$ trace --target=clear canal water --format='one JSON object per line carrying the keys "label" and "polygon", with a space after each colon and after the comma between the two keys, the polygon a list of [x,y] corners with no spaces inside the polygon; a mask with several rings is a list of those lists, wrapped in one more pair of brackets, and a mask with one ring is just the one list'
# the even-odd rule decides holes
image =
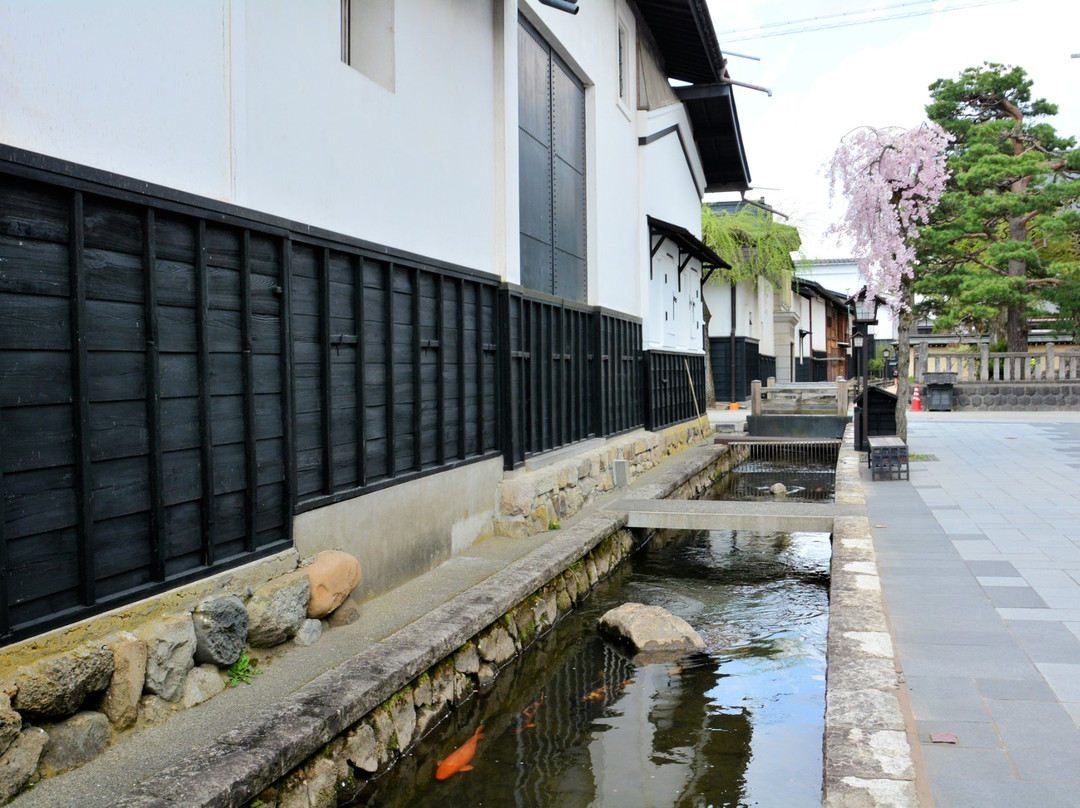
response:
{"label": "clear canal water", "polygon": [[[460,705],[392,770],[368,784],[350,805],[375,808],[492,806],[522,808],[639,808],[747,806],[820,806],[830,543],[828,534],[737,531],[673,531],[657,534],[518,660],[501,671],[492,688]],[[598,635],[597,622],[604,612],[626,601],[660,605],[686,619],[706,639],[706,651],[680,663],[635,665],[626,653]],[[480,724],[484,729],[469,770],[437,782],[436,764],[469,739]]]}

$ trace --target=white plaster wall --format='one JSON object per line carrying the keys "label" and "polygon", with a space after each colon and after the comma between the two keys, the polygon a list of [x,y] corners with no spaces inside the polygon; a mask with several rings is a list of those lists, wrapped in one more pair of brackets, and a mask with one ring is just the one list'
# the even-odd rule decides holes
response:
{"label": "white plaster wall", "polygon": [[13,145],[486,271],[495,271],[495,18],[490,0],[410,0],[396,3],[395,91],[389,92],[340,60],[339,0],[190,0],[185,3],[39,0],[0,3],[0,141]]}
{"label": "white plaster wall", "polygon": [[243,67],[242,131],[237,134],[243,152],[237,186],[237,202],[401,249],[487,271],[496,271],[494,200],[495,166],[495,19],[490,1],[399,0],[395,4],[395,73],[392,93],[339,59],[339,3],[335,0],[249,0],[246,4],[246,47]]}
{"label": "white plaster wall", "polygon": [[[820,284],[827,289],[849,297],[862,289],[865,284],[858,274],[858,265],[854,260],[844,261],[835,260],[812,262],[808,268],[798,273]],[[878,310],[878,324],[872,328],[877,340],[896,340],[896,317],[887,306],[881,306]]]}
{"label": "white plaster wall", "polygon": [[219,199],[229,199],[231,174],[229,97],[231,88],[228,47],[231,19],[222,0],[189,0],[184,3],[104,1],[80,4],[69,0],[6,0],[0,4],[0,141],[9,145]]}
{"label": "white plaster wall", "polygon": [[648,233],[646,215],[684,228],[696,237],[701,235],[701,204],[697,175],[701,172],[685,111],[680,103],[657,110],[638,112],[638,122],[642,136],[648,136],[678,125],[691,148],[692,163],[688,163],[678,134],[672,132],[640,148],[643,180],[642,213],[640,220],[643,230],[638,236],[643,266],[640,276],[645,281],[644,293],[649,302],[644,334],[646,348],[698,353],[702,352],[703,315],[700,262],[692,258],[679,277],[678,269],[679,249],[667,239],[654,257],[650,252],[657,240]]}

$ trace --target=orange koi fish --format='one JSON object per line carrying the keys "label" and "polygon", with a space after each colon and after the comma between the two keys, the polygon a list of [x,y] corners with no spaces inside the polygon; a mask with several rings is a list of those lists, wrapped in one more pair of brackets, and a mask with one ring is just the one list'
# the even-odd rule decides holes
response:
{"label": "orange koi fish", "polygon": [[587,694],[582,699],[583,702],[590,701],[599,701],[604,699],[608,691],[608,686],[602,686]]}
{"label": "orange koi fish", "polygon": [[484,726],[480,724],[471,738],[449,755],[445,760],[439,761],[437,771],[435,776],[437,780],[443,780],[460,771],[470,771],[473,769],[469,764],[474,757],[479,739],[483,737],[481,732]]}

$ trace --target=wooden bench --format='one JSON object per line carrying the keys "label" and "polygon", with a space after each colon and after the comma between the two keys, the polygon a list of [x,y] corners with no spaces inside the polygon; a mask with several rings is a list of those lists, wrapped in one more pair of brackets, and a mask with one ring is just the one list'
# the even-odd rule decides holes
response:
{"label": "wooden bench", "polygon": [[872,480],[882,479],[910,479],[909,467],[908,448],[903,440],[897,436],[869,436],[865,439],[869,447],[868,456],[868,464],[870,468]]}

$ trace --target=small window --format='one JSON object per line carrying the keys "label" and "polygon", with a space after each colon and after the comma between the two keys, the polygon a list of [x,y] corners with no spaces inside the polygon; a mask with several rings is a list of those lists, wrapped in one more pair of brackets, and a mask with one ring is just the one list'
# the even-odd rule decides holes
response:
{"label": "small window", "polygon": [[619,101],[626,105],[627,101],[629,74],[629,35],[625,24],[620,20],[618,24],[617,43],[617,65],[618,97]]}
{"label": "small window", "polygon": [[391,92],[395,89],[395,0],[341,0],[341,13],[340,38],[341,60]]}

